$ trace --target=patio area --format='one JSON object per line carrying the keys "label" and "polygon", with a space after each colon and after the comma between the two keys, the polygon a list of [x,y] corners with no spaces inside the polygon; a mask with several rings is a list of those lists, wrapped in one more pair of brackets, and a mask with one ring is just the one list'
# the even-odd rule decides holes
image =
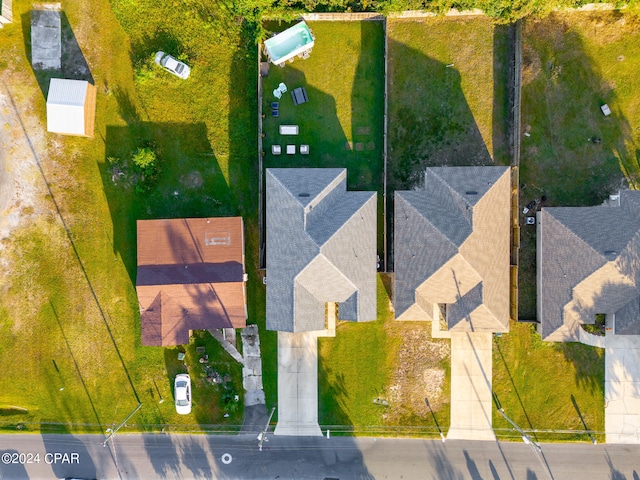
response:
{"label": "patio area", "polygon": [[[306,58],[293,58],[282,67],[272,64],[265,54],[261,59],[263,168],[284,167],[348,167],[350,188],[382,190],[383,94],[384,90],[383,49],[384,34],[381,22],[307,22],[315,38],[313,50]],[[267,25],[275,33],[286,29],[287,25]],[[336,69],[326,65],[334,65],[342,74],[336,77]]]}

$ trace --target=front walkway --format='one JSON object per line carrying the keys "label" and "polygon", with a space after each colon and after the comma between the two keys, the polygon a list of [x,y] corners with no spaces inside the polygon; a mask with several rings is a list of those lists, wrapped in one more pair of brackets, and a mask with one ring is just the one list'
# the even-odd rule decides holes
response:
{"label": "front walkway", "polygon": [[483,440],[496,440],[492,425],[492,342],[493,332],[465,332],[461,333],[451,332],[451,401],[450,426],[446,439]]}
{"label": "front walkway", "polygon": [[624,335],[614,335],[607,333],[605,340],[605,422],[606,443],[617,443],[640,444],[640,336]]}

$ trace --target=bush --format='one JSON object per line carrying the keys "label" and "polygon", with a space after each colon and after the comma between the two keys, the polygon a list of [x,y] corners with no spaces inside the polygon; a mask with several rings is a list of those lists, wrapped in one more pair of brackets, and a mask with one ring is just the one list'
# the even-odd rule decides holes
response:
{"label": "bush", "polygon": [[151,174],[155,171],[157,162],[157,157],[155,152],[151,148],[146,147],[142,148],[138,148],[134,154],[132,158],[133,163],[145,174]]}

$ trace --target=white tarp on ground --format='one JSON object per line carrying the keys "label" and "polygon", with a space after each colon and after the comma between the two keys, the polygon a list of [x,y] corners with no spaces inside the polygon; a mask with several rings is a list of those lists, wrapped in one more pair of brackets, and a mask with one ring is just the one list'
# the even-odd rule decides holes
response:
{"label": "white tarp on ground", "polygon": [[88,82],[84,81],[52,78],[50,84],[47,100],[47,129],[49,132],[79,135],[85,135],[85,101],[87,97]]}

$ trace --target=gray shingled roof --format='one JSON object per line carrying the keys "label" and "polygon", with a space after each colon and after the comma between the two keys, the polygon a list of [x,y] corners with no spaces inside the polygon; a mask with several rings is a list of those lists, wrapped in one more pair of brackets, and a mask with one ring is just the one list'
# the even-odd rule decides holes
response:
{"label": "gray shingled roof", "polygon": [[266,245],[267,289],[266,308],[267,328],[271,330],[295,332],[325,329],[325,303],[339,302],[339,319],[358,321],[374,320],[376,316],[376,192],[347,192],[346,187],[346,169],[267,169],[266,182]]}
{"label": "gray shingled roof", "polygon": [[555,341],[577,341],[580,324],[594,323],[596,314],[615,314],[615,334],[640,334],[639,303],[640,293],[640,191],[623,191],[620,196],[620,206],[568,207],[545,208],[538,212],[537,254],[538,258],[538,304],[539,330],[543,339]]}
{"label": "gray shingled roof", "polygon": [[445,304],[448,329],[460,331],[508,331],[509,320],[510,176],[508,167],[438,167],[426,169],[424,189],[411,191],[396,191],[394,198],[394,258],[395,284],[394,301],[397,320],[432,320],[434,305]]}

